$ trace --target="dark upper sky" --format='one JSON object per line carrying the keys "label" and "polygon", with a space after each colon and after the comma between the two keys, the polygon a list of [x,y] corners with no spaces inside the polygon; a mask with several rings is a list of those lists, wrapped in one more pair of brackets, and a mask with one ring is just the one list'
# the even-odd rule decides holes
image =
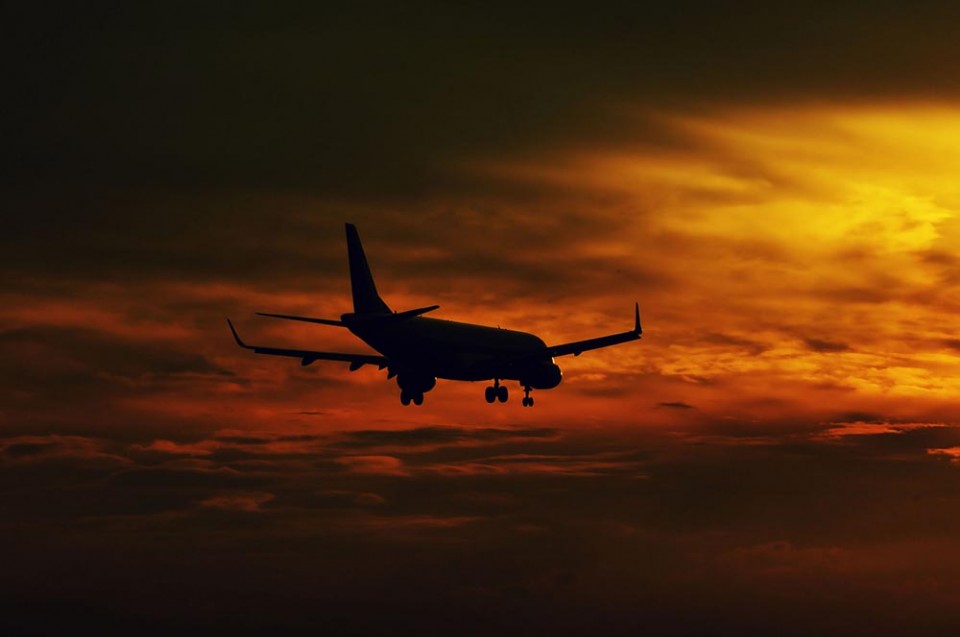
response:
{"label": "dark upper sky", "polygon": [[329,9],[326,3],[254,3],[239,9],[215,3],[102,4],[55,8],[31,3],[5,10],[6,148],[13,160],[12,183],[29,189],[52,178],[73,184],[191,190],[218,187],[289,188],[366,197],[434,191],[452,177],[447,165],[471,156],[533,151],[576,143],[659,141],[659,130],[637,131],[627,120],[647,107],[707,108],[721,104],[919,97],[940,98],[957,92],[955,25],[959,10],[950,3],[848,2],[679,2],[560,7],[552,3],[457,3],[352,3]]}
{"label": "dark upper sky", "polygon": [[[29,274],[36,266],[103,278],[102,264],[116,273],[119,259],[138,272],[151,270],[158,240],[201,235],[211,251],[237,239],[228,233],[261,233],[282,210],[246,209],[242,203],[258,196],[311,196],[338,207],[332,214],[339,221],[354,204],[414,203],[446,195],[536,195],[540,192],[465,169],[471,162],[512,160],[583,148],[686,148],[692,140],[647,117],[653,112],[703,113],[722,107],[950,99],[957,91],[956,7],[950,3],[846,2],[702,2],[640,3],[562,8],[550,3],[497,4],[399,3],[245,3],[244,8],[193,2],[143,6],[139,3],[86,3],[74,6],[25,3],[4,9],[4,146],[7,231],[2,238],[4,266]],[[230,276],[238,263],[225,270],[195,255],[177,255],[204,276]],[[110,247],[98,248],[106,231],[111,235]]]}
{"label": "dark upper sky", "polygon": [[[23,5],[3,8],[3,232],[0,247],[0,630],[30,635],[93,629],[165,633],[172,631],[489,634],[949,634],[956,631],[960,568],[958,364],[960,153],[958,8],[946,2],[681,2],[562,8],[548,4],[263,3]],[[363,347],[336,330],[255,319],[253,310],[335,316],[349,308],[342,222],[358,223],[382,294],[397,310],[440,302],[442,316],[535,331],[549,341],[571,340],[626,328],[635,297],[644,309],[646,337],[639,343],[563,361],[566,380],[529,410],[483,404],[480,385],[441,382],[420,410],[403,410],[381,372],[262,359],[233,347],[222,318],[232,315],[248,339],[350,351]]]}

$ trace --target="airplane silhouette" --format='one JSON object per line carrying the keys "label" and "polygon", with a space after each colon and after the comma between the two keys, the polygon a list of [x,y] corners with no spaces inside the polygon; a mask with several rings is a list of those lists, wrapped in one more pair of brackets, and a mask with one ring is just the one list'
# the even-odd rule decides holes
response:
{"label": "airplane silhouette", "polygon": [[563,374],[553,358],[610,346],[639,339],[642,333],[639,312],[639,303],[635,304],[634,329],[621,333],[551,346],[533,334],[461,322],[422,317],[440,307],[436,305],[399,312],[391,311],[378,293],[356,227],[347,223],[346,233],[354,312],[344,314],[337,320],[257,312],[262,316],[344,327],[383,355],[353,354],[257,346],[244,344],[229,318],[228,324],[238,345],[256,353],[299,358],[303,367],[319,360],[347,361],[351,372],[365,365],[375,365],[380,369],[388,368],[388,379],[396,377],[402,405],[422,405],[425,393],[434,387],[438,378],[461,381],[493,381],[493,385],[486,388],[485,398],[488,403],[508,401],[508,390],[499,381],[516,379],[524,390],[523,407],[533,406],[534,400],[530,394],[533,389],[551,389],[560,384]]}

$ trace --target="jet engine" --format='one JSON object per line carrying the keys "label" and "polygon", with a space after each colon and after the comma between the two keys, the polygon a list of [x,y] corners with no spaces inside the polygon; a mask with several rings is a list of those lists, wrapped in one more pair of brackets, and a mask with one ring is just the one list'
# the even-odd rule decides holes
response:
{"label": "jet engine", "polygon": [[407,372],[403,373],[399,373],[397,377],[397,384],[402,391],[414,394],[422,394],[431,390],[436,384],[436,378],[431,375],[416,373]]}

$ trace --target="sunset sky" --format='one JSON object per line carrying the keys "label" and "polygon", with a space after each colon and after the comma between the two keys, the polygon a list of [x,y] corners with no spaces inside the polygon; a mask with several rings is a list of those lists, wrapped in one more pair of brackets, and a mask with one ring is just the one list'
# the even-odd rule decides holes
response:
{"label": "sunset sky", "polygon": [[[428,3],[267,3],[239,8],[221,3],[30,5],[3,9],[4,105],[0,316],[0,633],[63,634],[83,628],[164,634],[198,628],[220,633],[692,635],[943,635],[960,630],[960,36],[960,7],[934,2],[677,2],[655,5]],[[250,343],[363,353],[371,351],[343,329],[256,317],[258,311],[336,318],[351,308],[343,222],[357,223],[381,294],[396,311],[440,303],[435,316],[531,331],[553,344],[627,330],[640,301],[644,340],[561,360],[565,381],[522,410],[515,382],[507,405],[486,405],[482,383],[439,382],[422,407],[402,407],[385,371],[254,355],[235,346],[223,319],[230,317]]]}

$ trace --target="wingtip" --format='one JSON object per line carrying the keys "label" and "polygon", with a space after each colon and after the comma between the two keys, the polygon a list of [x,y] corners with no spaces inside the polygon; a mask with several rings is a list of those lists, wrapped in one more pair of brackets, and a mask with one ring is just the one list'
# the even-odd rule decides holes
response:
{"label": "wingtip", "polygon": [[638,335],[642,335],[642,327],[640,319],[639,307],[639,303],[635,301],[635,326],[634,330]]}
{"label": "wingtip", "polygon": [[237,332],[231,320],[228,317],[226,320],[233,336],[237,344],[241,347],[246,348],[246,344],[242,341]]}

